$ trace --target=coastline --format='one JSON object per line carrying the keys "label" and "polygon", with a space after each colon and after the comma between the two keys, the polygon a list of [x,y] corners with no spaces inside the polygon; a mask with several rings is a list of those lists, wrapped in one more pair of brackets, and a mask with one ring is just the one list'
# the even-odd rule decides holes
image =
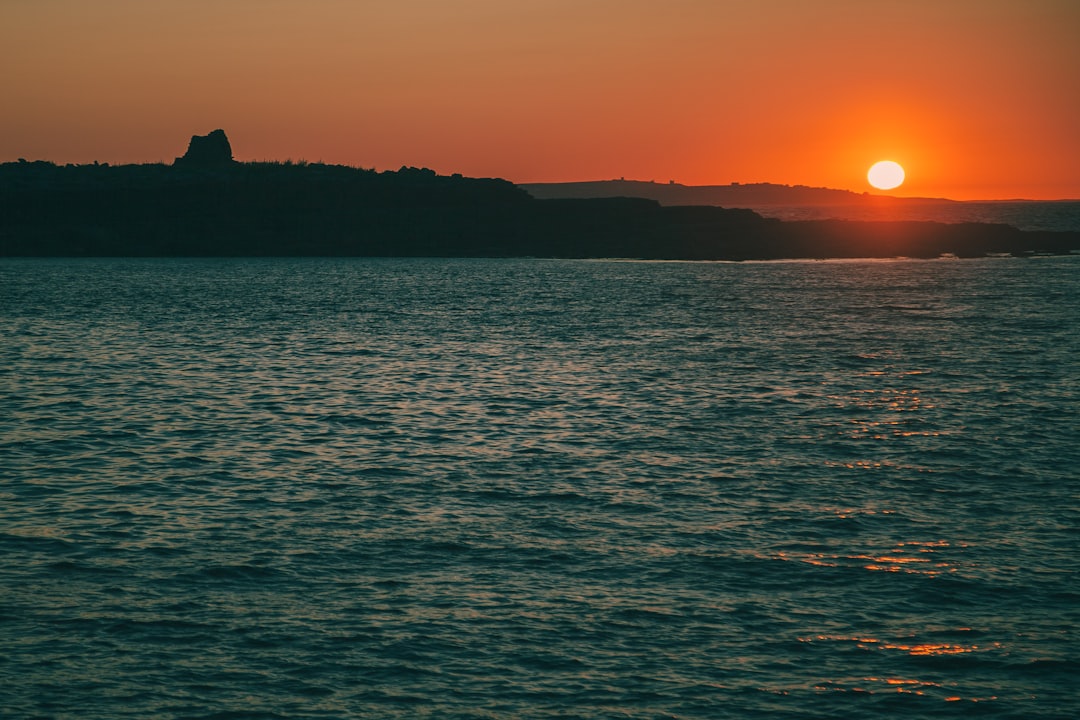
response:
{"label": "coastline", "polygon": [[121,165],[59,166],[44,162],[0,164],[0,257],[103,256],[191,257],[195,256],[516,257],[741,260],[914,257],[1065,254],[1080,250],[1080,231],[1023,230],[1003,223],[945,223],[933,220],[864,220],[768,217],[752,210],[700,205],[669,206],[652,199],[622,197],[538,199],[507,180],[438,175],[430,170],[406,167],[386,172],[322,164],[228,162],[217,166]]}

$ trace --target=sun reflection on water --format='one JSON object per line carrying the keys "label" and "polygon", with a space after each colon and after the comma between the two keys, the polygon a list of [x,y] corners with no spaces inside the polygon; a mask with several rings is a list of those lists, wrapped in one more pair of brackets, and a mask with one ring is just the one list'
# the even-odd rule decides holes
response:
{"label": "sun reflection on water", "polygon": [[[865,570],[895,573],[906,573],[933,576],[957,572],[958,568],[934,555],[937,551],[951,547],[950,543],[943,541],[909,541],[898,543],[892,548],[884,552],[873,552],[844,554],[820,552],[793,552],[781,550],[776,554],[780,560],[800,562],[819,567],[837,568],[844,567],[860,567]],[[851,515],[838,512],[838,517],[845,518]]]}
{"label": "sun reflection on water", "polygon": [[898,372],[892,371],[872,370],[862,374],[872,385],[828,396],[836,407],[857,415],[848,420],[847,425],[839,434],[852,439],[864,439],[887,440],[891,438],[926,437],[939,437],[948,433],[936,427],[925,427],[939,406],[931,400],[917,387],[874,387],[873,385],[887,377],[924,375],[929,371],[919,370]]}
{"label": "sun reflection on water", "polygon": [[851,636],[822,634],[810,637],[800,637],[799,641],[804,643],[825,642],[833,642],[852,643],[860,649],[874,651],[899,651],[912,656],[938,656],[961,655],[983,651],[1001,649],[1001,642],[993,642],[985,645],[950,642],[914,642],[885,640],[869,636]]}
{"label": "sun reflection on water", "polygon": [[[997,700],[999,696],[967,697],[957,694],[958,688],[955,682],[942,683],[919,678],[888,676],[869,676],[854,680],[823,680],[812,688],[819,692],[844,692],[870,694],[881,693],[892,693],[916,696],[933,696],[945,702],[967,701],[977,703]],[[1002,645],[998,642],[983,644],[955,642],[917,642],[912,639],[890,640],[861,635],[835,635],[822,634],[809,637],[800,637],[798,641],[808,644],[824,642],[850,644],[863,651],[872,652],[900,653],[913,657],[940,657],[961,656],[1001,649]],[[955,628],[956,631],[970,631],[970,628]]]}
{"label": "sun reflection on water", "polygon": [[850,683],[839,681],[825,681],[813,686],[814,690],[820,692],[846,692],[863,694],[888,693],[925,697],[936,696],[942,701],[952,703],[966,700],[973,703],[997,701],[999,696],[973,697],[966,698],[960,695],[944,693],[955,693],[956,689],[953,683],[944,684],[928,680],[910,678],[869,676]]}

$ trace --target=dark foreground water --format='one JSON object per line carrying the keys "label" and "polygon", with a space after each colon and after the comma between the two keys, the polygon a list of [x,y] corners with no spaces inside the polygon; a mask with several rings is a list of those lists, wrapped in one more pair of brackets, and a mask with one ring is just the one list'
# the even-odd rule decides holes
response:
{"label": "dark foreground water", "polygon": [[1077,715],[1080,671],[1080,258],[1017,260],[706,264],[512,260],[3,260],[0,274],[0,716],[7,718],[925,718],[930,717],[1069,718]]}

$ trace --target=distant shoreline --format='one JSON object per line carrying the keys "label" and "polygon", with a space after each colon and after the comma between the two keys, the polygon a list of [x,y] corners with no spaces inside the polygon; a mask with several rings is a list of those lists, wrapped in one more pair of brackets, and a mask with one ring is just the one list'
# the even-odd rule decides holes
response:
{"label": "distant shoreline", "polygon": [[538,257],[700,260],[742,260],[911,257],[1062,254],[1080,251],[1080,232],[1023,231],[1007,224],[913,220],[883,221],[764,217],[762,212],[701,204],[666,205],[655,199],[623,197],[542,199],[505,180],[436,175],[432,170],[405,167],[384,172],[317,163],[223,163],[211,166],[147,165],[55,165],[41,161],[0,164],[0,256],[52,257],[327,256]]}
{"label": "distant shoreline", "polygon": [[592,198],[618,196],[653,199],[664,205],[701,205],[748,208],[764,216],[784,220],[910,220],[954,223],[963,222],[1006,223],[1025,230],[1080,231],[1080,200],[1065,199],[1045,200],[1018,199],[970,200],[924,197],[904,197],[825,188],[764,183],[697,186],[641,181],[612,180],[601,181],[553,183],[523,183],[518,185],[535,197],[543,199],[566,198]]}
{"label": "distant shoreline", "polygon": [[623,196],[655,198],[665,204],[686,204],[688,200],[741,200],[758,204],[792,205],[803,204],[818,204],[838,206],[870,203],[915,204],[1066,203],[1080,203],[1080,198],[1033,199],[1029,198],[980,198],[963,200],[941,197],[893,195],[881,192],[862,192],[817,186],[793,185],[766,182],[701,185],[687,185],[673,181],[664,182],[618,179],[608,180],[537,182],[522,182],[516,183],[538,198],[605,197],[615,192]]}

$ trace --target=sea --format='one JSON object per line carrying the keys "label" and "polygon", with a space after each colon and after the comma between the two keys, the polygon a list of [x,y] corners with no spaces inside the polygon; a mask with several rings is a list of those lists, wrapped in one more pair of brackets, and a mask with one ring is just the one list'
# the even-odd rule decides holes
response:
{"label": "sea", "polygon": [[410,718],[1004,718],[1043,720],[1080,717],[1080,256],[1063,257],[722,263],[495,259],[0,259],[0,717],[69,719]]}
{"label": "sea", "polygon": [[785,206],[757,206],[752,209],[764,216],[785,220],[807,220],[840,219],[863,221],[910,221],[952,223],[985,223],[1008,224],[1025,231],[1080,232],[1080,200],[1038,201],[1023,200],[1001,201],[956,201],[910,198],[881,198],[882,202],[852,203],[841,205]]}

